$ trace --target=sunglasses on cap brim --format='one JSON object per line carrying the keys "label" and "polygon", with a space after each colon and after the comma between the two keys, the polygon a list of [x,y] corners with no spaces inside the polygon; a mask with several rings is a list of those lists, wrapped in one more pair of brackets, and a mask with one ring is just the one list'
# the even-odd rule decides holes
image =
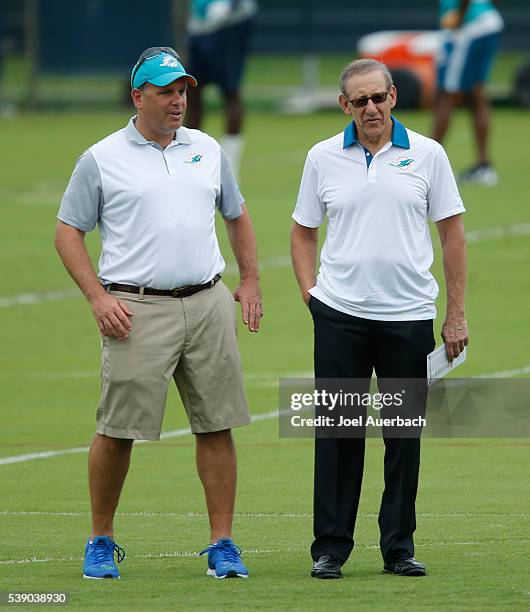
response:
{"label": "sunglasses on cap brim", "polygon": [[181,63],[181,59],[179,55],[173,48],[169,47],[150,47],[142,52],[137,61],[135,65],[131,74],[131,87],[134,87],[134,79],[139,69],[144,61],[154,58],[163,53],[170,55],[176,59]]}

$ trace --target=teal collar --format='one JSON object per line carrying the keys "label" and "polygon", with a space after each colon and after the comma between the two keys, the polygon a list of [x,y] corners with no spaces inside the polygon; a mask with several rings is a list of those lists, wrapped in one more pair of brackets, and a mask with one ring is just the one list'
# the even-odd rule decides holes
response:
{"label": "teal collar", "polygon": [[[392,115],[391,118],[393,124],[391,138],[392,145],[405,149],[410,149],[410,143],[405,126],[401,123]],[[358,143],[357,130],[353,120],[346,128],[344,131],[343,148],[347,148]]]}

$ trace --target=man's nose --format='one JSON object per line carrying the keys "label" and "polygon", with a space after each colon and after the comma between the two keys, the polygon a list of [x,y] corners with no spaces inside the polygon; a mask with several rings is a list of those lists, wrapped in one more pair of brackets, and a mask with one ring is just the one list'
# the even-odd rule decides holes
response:
{"label": "man's nose", "polygon": [[184,96],[178,92],[176,92],[172,98],[171,103],[175,105],[179,105],[183,102],[184,98]]}
{"label": "man's nose", "polygon": [[375,104],[371,98],[369,98],[366,106],[366,110],[372,113],[375,112],[377,112],[378,109],[376,104]]}

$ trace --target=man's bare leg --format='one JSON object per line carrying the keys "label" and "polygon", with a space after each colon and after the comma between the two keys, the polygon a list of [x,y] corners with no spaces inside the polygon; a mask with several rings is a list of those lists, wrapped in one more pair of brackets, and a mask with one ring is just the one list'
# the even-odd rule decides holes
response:
{"label": "man's bare leg", "polygon": [[203,115],[203,105],[202,88],[200,85],[196,87],[189,87],[187,90],[187,107],[185,124],[188,128],[195,129],[200,129],[201,127]]}
{"label": "man's bare leg", "polygon": [[228,135],[237,135],[241,133],[243,120],[244,111],[240,93],[239,91],[228,92],[223,94],[223,98],[225,114],[225,133]]}
{"label": "man's bare leg", "polygon": [[133,440],[113,438],[96,433],[89,452],[89,483],[92,513],[92,528],[91,539],[99,535],[113,537],[113,519],[119,500],[120,495],[129,467]]}
{"label": "man's bare leg", "polygon": [[447,132],[449,126],[452,113],[456,101],[456,97],[443,91],[437,91],[434,106],[434,115],[433,138],[435,140],[442,144]]}
{"label": "man's bare leg", "polygon": [[234,511],[237,473],[236,464],[236,453],[230,429],[219,432],[196,434],[196,459],[198,473],[204,488],[211,532],[211,543],[215,542],[221,538],[232,538],[232,524]]}
{"label": "man's bare leg", "polygon": [[490,108],[485,89],[484,84],[479,84],[474,87],[471,93],[471,100],[473,120],[473,124],[479,164],[489,164],[488,146],[488,142],[490,123]]}

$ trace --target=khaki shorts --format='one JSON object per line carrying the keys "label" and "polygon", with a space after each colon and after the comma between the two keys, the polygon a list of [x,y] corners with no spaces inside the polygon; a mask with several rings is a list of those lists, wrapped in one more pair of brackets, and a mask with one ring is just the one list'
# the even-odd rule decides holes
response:
{"label": "khaki shorts", "polygon": [[250,419],[243,388],[240,358],[236,336],[236,311],[234,299],[227,287],[220,281],[213,287],[184,298],[138,295],[115,291],[111,293],[124,301],[133,313],[132,322],[133,329],[126,340],[102,337],[102,392],[97,414],[97,432],[106,436],[119,438],[157,440],[160,436],[169,382],[172,376],[178,388],[193,433],[214,432],[248,424]]}

